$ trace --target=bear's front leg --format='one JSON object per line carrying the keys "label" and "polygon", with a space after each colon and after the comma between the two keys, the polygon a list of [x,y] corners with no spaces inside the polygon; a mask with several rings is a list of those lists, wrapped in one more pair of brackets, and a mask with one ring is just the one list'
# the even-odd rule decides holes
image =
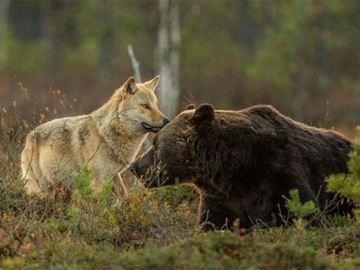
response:
{"label": "bear's front leg", "polygon": [[204,196],[202,196],[199,208],[199,223],[203,231],[216,230],[227,229],[231,228],[236,217],[234,212],[229,209],[221,203],[221,199],[211,198]]}

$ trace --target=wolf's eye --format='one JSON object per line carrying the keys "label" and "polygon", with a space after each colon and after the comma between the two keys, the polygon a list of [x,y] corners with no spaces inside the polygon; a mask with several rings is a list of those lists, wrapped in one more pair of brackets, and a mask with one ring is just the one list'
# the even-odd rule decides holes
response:
{"label": "wolf's eye", "polygon": [[151,109],[149,105],[147,104],[141,104],[142,107],[148,110],[150,110]]}

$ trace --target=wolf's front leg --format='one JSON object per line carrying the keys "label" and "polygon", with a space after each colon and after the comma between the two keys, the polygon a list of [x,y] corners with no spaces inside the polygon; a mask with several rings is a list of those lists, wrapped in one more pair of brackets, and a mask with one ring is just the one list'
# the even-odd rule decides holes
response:
{"label": "wolf's front leg", "polygon": [[118,174],[113,178],[114,182],[114,189],[116,194],[118,198],[118,199],[123,198],[125,200],[127,200],[129,196],[126,188],[123,182],[123,180],[120,174]]}

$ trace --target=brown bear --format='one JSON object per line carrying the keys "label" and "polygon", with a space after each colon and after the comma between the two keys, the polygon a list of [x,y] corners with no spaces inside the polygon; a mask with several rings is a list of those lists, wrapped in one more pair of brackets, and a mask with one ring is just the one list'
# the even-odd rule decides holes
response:
{"label": "brown bear", "polygon": [[[145,186],[150,188],[167,185],[182,184],[190,184],[196,187],[201,197],[199,211],[200,221],[204,230],[225,228],[226,224],[231,226],[238,217],[243,228],[250,228],[255,222],[272,226],[281,225],[283,221],[279,214],[286,215],[287,211],[284,196],[288,197],[290,189],[298,189],[302,201],[314,201],[320,209],[326,208],[327,212],[343,214],[351,212],[351,204],[327,192],[325,178],[329,175],[347,171],[348,154],[351,149],[351,142],[339,133],[329,130],[312,127],[288,118],[269,105],[257,105],[239,111],[223,110],[214,110],[212,105],[202,104],[195,110],[187,110],[181,113],[162,129],[154,138],[152,147],[130,166],[130,171],[142,178]],[[334,204],[329,207],[329,201]]]}

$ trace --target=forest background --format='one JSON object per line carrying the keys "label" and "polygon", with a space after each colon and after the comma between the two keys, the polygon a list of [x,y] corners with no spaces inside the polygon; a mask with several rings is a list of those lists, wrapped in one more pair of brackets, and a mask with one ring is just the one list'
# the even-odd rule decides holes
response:
{"label": "forest background", "polygon": [[[0,0],[0,107],[14,106],[27,119],[40,114],[46,119],[78,113],[88,113],[100,105],[134,72],[127,48],[131,44],[139,64],[143,80],[147,80],[160,73],[165,81],[160,91],[176,91],[170,108],[164,109],[171,116],[182,110],[186,104],[208,102],[221,109],[238,109],[261,103],[271,104],[284,113],[298,120],[321,127],[337,129],[352,137],[360,115],[360,1],[321,0],[263,1],[255,0],[227,1],[108,1],[64,1],[56,0],[48,1],[34,0],[30,1]],[[49,111],[49,103],[53,103],[54,95],[70,104],[66,110]],[[175,82],[166,85],[167,77]],[[170,70],[170,74],[163,74],[164,70]],[[161,2],[167,2],[165,6],[161,6]],[[167,102],[163,98],[162,107]]]}

